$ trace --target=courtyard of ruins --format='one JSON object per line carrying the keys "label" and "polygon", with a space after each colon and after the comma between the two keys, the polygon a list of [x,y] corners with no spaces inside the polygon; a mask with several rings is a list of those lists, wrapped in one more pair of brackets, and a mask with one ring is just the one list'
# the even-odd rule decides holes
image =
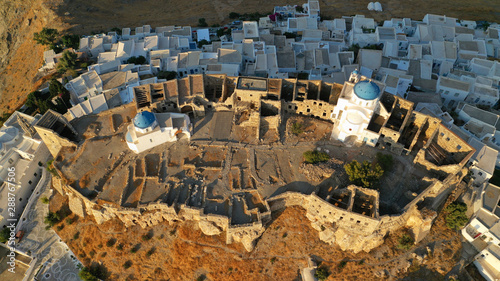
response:
{"label": "courtyard of ruins", "polygon": [[[134,114],[135,108],[127,107],[116,113],[82,118],[75,126],[76,131],[87,138],[77,149],[65,148],[55,160],[67,183],[87,198],[100,205],[109,205],[118,208],[133,209],[153,203],[161,203],[170,206],[182,205],[203,209],[204,213],[229,217],[231,225],[246,225],[260,219],[257,213],[269,213],[268,199],[290,191],[308,195],[313,193],[335,206],[346,210],[350,195],[345,188],[351,184],[342,166],[353,160],[374,162],[380,149],[363,146],[347,146],[341,142],[329,140],[333,123],[311,117],[284,114],[280,127],[273,133],[266,132],[260,141],[253,138],[248,141],[240,138],[237,122],[232,111],[209,111],[205,116],[194,120],[192,140],[184,140],[159,146],[140,154],[135,154],[128,149],[124,141],[127,117]],[[376,212],[379,216],[397,214],[432,183],[425,176],[433,177],[428,171],[413,164],[414,154],[399,156],[394,156],[394,169],[386,172],[380,183],[379,208]],[[377,207],[372,197],[356,193],[353,197],[354,201],[352,211],[373,218]],[[314,149],[329,153],[330,161],[319,164],[303,164],[303,152]],[[301,132],[295,135],[291,129],[294,123],[300,124]]]}

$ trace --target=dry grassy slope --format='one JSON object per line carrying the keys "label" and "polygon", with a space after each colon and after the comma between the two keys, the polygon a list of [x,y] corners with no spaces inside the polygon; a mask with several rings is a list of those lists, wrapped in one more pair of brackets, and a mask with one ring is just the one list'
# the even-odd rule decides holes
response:
{"label": "dry grassy slope", "polygon": [[62,23],[52,9],[43,2],[39,0],[30,0],[24,1],[0,0],[0,112],[10,112],[23,104],[27,94],[33,89],[34,80],[37,70],[42,64],[44,48],[35,44],[32,39],[34,32],[38,32],[45,26],[53,27],[61,30],[69,27],[66,24]]}
{"label": "dry grassy slope", "polygon": [[[248,254],[240,244],[225,245],[225,233],[218,236],[207,236],[202,234],[196,223],[190,222],[172,224],[164,223],[145,230],[137,226],[126,229],[117,219],[98,226],[90,219],[80,219],[70,225],[65,224],[64,228],[57,232],[84,264],[101,263],[107,268],[109,280],[194,280],[201,275],[205,275],[208,280],[297,280],[299,269],[307,266],[307,257],[314,255],[323,260],[332,273],[328,280],[376,280],[374,273],[385,269],[402,268],[411,258],[410,253],[396,248],[398,234],[389,237],[383,245],[368,253],[353,254],[328,245],[319,240],[317,231],[311,227],[303,209],[298,207],[290,207],[280,214],[274,214],[275,218],[258,241],[255,250]],[[413,266],[396,274],[397,279],[420,280],[443,280],[443,276],[455,265],[460,254],[461,244],[458,235],[444,227],[444,220],[439,216],[428,237],[412,249],[422,251],[428,246],[433,250],[432,257],[428,258],[422,266]],[[64,205],[65,199],[56,192],[49,206],[53,212]],[[141,237],[148,232],[154,236],[148,241],[143,241]],[[342,260],[348,260],[347,266],[339,270],[338,266]],[[109,247],[105,243],[111,239],[116,239],[116,245]],[[132,266],[128,269],[124,269],[123,264],[131,260]],[[149,258],[146,254],[151,248],[154,252]],[[138,250],[135,254],[129,251],[138,246]],[[118,244],[123,244],[123,250],[116,249]],[[79,232],[79,237],[73,240],[75,232]]]}
{"label": "dry grassy slope", "polygon": [[[43,47],[35,45],[32,40],[32,35],[44,26],[65,30],[80,34],[89,34],[93,31],[106,31],[114,27],[132,27],[144,24],[155,26],[174,24],[181,25],[196,25],[199,18],[204,17],[209,24],[222,23],[232,11],[241,13],[262,12],[270,12],[275,5],[300,4],[306,1],[296,0],[281,0],[275,1],[255,0],[172,1],[152,0],[106,0],[98,1],[76,0],[67,1],[63,0],[0,0],[0,113],[10,111],[22,105],[28,93],[35,87],[34,78],[42,62]],[[381,20],[393,17],[408,17],[420,19],[427,13],[444,14],[465,19],[497,21],[500,19],[500,5],[497,5],[497,0],[454,0],[452,5],[449,0],[389,0],[383,3],[384,13],[369,12],[366,8],[370,0],[335,1],[331,0],[320,0],[322,14],[332,18],[344,15],[363,14]]]}

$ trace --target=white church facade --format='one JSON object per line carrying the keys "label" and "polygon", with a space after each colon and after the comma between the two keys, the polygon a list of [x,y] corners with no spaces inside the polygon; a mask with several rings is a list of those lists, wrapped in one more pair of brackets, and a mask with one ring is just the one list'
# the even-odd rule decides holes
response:
{"label": "white church facade", "polygon": [[380,102],[380,98],[384,90],[385,85],[377,81],[371,80],[364,76],[360,75],[358,71],[353,71],[348,82],[346,81],[338,100],[337,104],[332,113],[332,119],[335,120],[331,138],[345,142],[363,142],[368,145],[373,146],[377,143],[380,134],[368,129],[369,124],[375,114],[385,111]]}
{"label": "white church facade", "polygon": [[191,135],[190,128],[190,120],[187,115],[180,113],[154,113],[147,111],[140,111],[134,118],[132,123],[128,127],[128,131],[126,135],[126,141],[129,148],[136,153],[140,153],[147,150],[167,142],[173,142],[178,140],[181,136],[185,136],[189,139]]}

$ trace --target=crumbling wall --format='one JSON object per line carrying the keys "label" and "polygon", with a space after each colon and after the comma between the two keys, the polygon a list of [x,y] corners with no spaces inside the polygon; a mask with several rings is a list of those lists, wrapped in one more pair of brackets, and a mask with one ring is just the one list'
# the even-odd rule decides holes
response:
{"label": "crumbling wall", "polygon": [[285,113],[289,113],[315,117],[325,120],[332,121],[331,116],[333,112],[335,106],[329,103],[319,100],[306,100],[302,101],[295,101],[285,102],[283,109]]}
{"label": "crumbling wall", "polygon": [[49,129],[37,126],[35,126],[36,129],[42,140],[46,145],[50,152],[53,157],[56,158],[58,154],[63,147],[71,147],[76,149],[77,145],[71,141],[65,138],[58,135],[53,131]]}

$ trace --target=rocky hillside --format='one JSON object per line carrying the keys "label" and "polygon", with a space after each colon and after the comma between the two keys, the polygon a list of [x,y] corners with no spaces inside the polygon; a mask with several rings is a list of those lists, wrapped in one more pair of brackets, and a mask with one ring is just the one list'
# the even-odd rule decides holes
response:
{"label": "rocky hillside", "polygon": [[[311,227],[303,209],[299,207],[288,207],[281,213],[273,213],[273,220],[260,239],[252,252],[247,252],[240,243],[226,245],[224,235],[207,236],[202,233],[197,224],[189,221],[170,224],[164,222],[152,228],[143,229],[138,226],[126,228],[116,218],[98,226],[92,218],[83,219],[69,215],[73,222],[69,225],[65,219],[54,227],[58,234],[86,266],[100,264],[108,280],[300,280],[299,270],[307,266],[307,261],[310,256],[328,268],[330,275],[327,280],[444,280],[444,276],[451,270],[460,257],[461,245],[460,236],[446,227],[442,214],[438,217],[429,234],[423,241],[407,250],[397,248],[400,233],[396,233],[388,237],[384,244],[374,249],[369,253],[361,252],[357,254],[342,251],[338,246],[331,246],[319,240],[317,231]],[[50,202],[50,211],[57,211],[65,207],[66,198],[55,192]]]}

